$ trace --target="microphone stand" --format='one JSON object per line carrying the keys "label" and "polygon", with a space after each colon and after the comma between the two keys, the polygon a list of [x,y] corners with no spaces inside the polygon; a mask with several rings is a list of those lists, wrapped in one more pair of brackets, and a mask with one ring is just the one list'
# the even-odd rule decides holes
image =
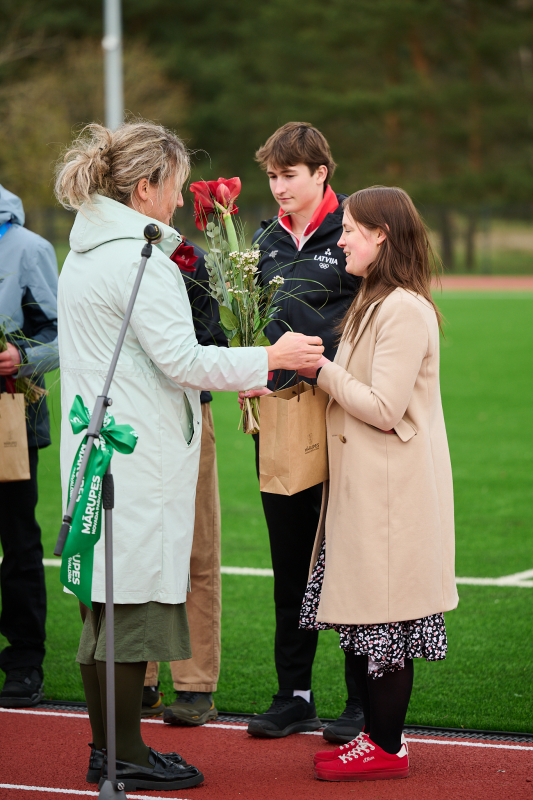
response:
{"label": "microphone stand", "polygon": [[[99,792],[98,800],[125,800],[124,783],[116,780],[115,678],[114,615],[113,582],[113,538],[112,511],[114,507],[114,486],[110,463],[103,479],[102,495],[105,523],[106,655],[106,681],[107,727],[106,738],[108,775]],[[146,264],[152,253],[152,245],[162,240],[162,232],[156,224],[148,224],[144,230],[145,243],[141,252],[142,257],[120,331],[102,393],[97,397],[88,428],[87,435],[87,444],[77,477],[63,521],[54,551],[54,555],[61,556],[70,529],[77,500],[94,442],[99,438],[106,410],[113,403],[108,394],[129,323]]]}

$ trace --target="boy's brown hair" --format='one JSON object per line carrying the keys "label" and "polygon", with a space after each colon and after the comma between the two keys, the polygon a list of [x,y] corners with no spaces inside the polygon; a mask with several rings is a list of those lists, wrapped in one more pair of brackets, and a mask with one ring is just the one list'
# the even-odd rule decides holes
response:
{"label": "boy's brown hair", "polygon": [[277,130],[255,154],[255,159],[265,171],[270,166],[282,169],[304,163],[309,169],[312,176],[321,165],[326,165],[328,172],[325,182],[327,186],[335,170],[336,166],[331,154],[330,148],[326,139],[321,132],[309,123],[303,122],[289,122]]}

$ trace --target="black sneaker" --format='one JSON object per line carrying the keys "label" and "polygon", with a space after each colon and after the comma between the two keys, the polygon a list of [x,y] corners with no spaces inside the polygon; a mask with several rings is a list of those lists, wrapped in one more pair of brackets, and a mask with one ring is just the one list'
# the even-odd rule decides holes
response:
{"label": "black sneaker", "polygon": [[273,696],[273,702],[268,711],[255,717],[250,722],[247,729],[249,735],[264,738],[282,738],[292,733],[318,730],[322,726],[322,722],[317,716],[312,692],[310,702],[299,696],[277,694]]}
{"label": "black sneaker", "polygon": [[38,705],[44,696],[44,692],[42,670],[34,667],[23,667],[21,668],[8,670],[6,673],[6,679],[2,690],[0,694],[0,707],[9,708],[17,708],[32,707]]}
{"label": "black sneaker", "polygon": [[141,718],[157,717],[162,715],[165,709],[165,707],[161,699],[162,695],[159,691],[159,681],[156,686],[145,686],[143,690],[141,714]]}
{"label": "black sneaker", "polygon": [[[86,777],[86,782],[91,783],[98,783],[102,775],[102,769],[105,757],[105,751],[96,749],[93,743],[90,743],[91,753],[90,755],[89,766]],[[165,759],[176,764],[182,764],[186,767],[187,763],[179,754],[173,752],[161,754]]]}
{"label": "black sneaker", "polygon": [[[159,753],[150,748],[149,758],[150,766],[146,767],[123,761],[117,760],[117,782],[122,782],[124,791],[134,791],[138,789],[159,790],[177,790],[198,785],[204,780],[204,776],[196,767],[183,763],[175,763],[169,760]],[[98,785],[100,789],[107,779],[107,758],[104,758],[101,777]]]}
{"label": "black sneaker", "polygon": [[357,737],[359,733],[363,730],[365,723],[363,711],[360,701],[357,699],[348,697],[345,709],[338,719],[328,724],[324,730],[323,735],[324,739],[329,742],[339,744],[348,743]]}

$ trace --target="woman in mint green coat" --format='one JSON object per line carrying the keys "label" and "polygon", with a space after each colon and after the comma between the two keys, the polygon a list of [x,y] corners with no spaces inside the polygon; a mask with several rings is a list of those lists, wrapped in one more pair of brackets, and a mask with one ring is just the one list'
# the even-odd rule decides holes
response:
{"label": "woman in mint green coat", "polygon": [[[298,369],[316,362],[322,352],[321,339],[288,333],[273,346],[264,348],[222,348],[197,345],[186,289],[179,268],[170,258],[182,239],[170,224],[175,207],[183,205],[181,187],[189,171],[189,158],[183,143],[172,133],[150,122],[123,124],[116,132],[91,124],[68,151],[57,175],[56,192],[61,203],[78,211],[70,237],[71,248],[59,280],[59,345],[62,376],[62,410],[61,471],[65,506],[69,473],[81,436],[73,436],[67,416],[77,394],[91,409],[105,378],[138,269],[145,224],[156,221],[164,235],[148,260],[112,385],[113,414],[118,424],[131,423],[138,434],[137,447],[127,458],[115,454],[114,589],[116,624],[117,740],[118,776],[130,788],[186,788],[204,780],[197,768],[183,765],[176,753],[165,759],[142,743],[139,720],[146,661],[171,661],[191,657],[185,606],[194,522],[195,495],[200,453],[201,425],[200,390],[235,391],[265,386],[268,372],[276,368]],[[101,704],[105,696],[104,549],[103,538],[95,547],[91,611],[87,610],[78,654],[93,733],[88,780],[97,780],[106,738]]]}

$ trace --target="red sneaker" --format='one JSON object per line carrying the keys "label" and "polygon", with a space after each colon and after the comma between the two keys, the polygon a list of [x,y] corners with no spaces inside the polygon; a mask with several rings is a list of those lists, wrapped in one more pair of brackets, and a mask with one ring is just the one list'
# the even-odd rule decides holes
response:
{"label": "red sneaker", "polygon": [[359,742],[368,737],[363,730],[354,739],[349,742],[339,746],[332,750],[319,751],[314,756],[314,763],[315,765],[321,762],[329,761],[339,757],[342,754],[347,752],[355,747]]}
{"label": "red sneaker", "polygon": [[[350,742],[342,745],[334,749],[334,750],[320,751],[314,755],[314,764],[333,760],[349,750],[354,748],[359,741],[361,741],[365,736],[368,740],[368,735],[363,731],[359,733],[357,737]],[[401,738],[401,744],[405,746],[407,753],[408,751],[408,745],[404,735],[402,733]]]}
{"label": "red sneaker", "polygon": [[340,754],[338,758],[324,762],[319,762],[315,767],[315,777],[321,780],[334,781],[356,781],[405,778],[409,776],[409,765],[407,747],[403,744],[397,754],[390,754],[384,751],[367,737],[365,739],[359,740],[353,748],[347,752]]}

